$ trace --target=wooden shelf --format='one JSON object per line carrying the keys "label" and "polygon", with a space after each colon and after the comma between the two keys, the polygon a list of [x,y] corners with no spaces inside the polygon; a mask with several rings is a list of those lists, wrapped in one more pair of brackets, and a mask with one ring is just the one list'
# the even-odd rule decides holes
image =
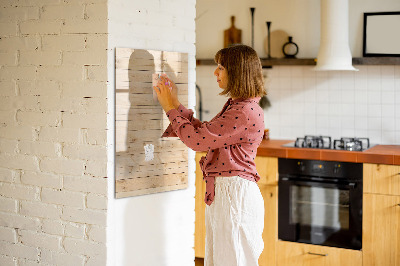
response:
{"label": "wooden shelf", "polygon": [[[316,65],[316,59],[312,58],[274,58],[270,59],[264,58],[260,58],[261,60],[262,66],[267,68],[278,65],[282,66],[283,65]],[[359,58],[353,58],[352,62],[354,66],[355,65],[400,65],[400,57],[363,57]],[[216,65],[213,59],[196,59],[196,65]]]}

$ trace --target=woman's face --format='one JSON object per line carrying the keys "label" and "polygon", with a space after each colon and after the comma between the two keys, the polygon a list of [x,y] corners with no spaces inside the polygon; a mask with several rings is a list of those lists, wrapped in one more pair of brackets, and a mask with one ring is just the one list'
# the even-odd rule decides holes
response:
{"label": "woman's face", "polygon": [[226,89],[228,84],[228,75],[227,71],[222,65],[218,64],[218,65],[215,71],[214,70],[214,74],[217,78],[217,81],[221,89]]}

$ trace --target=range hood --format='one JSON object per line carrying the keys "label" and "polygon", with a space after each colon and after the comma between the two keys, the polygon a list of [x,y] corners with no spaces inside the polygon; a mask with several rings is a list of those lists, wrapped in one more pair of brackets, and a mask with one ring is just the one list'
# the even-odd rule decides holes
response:
{"label": "range hood", "polygon": [[352,57],[349,46],[349,15],[348,0],[321,0],[321,29],[320,46],[317,60],[317,64],[314,70],[319,71],[342,70],[359,71],[352,66]]}

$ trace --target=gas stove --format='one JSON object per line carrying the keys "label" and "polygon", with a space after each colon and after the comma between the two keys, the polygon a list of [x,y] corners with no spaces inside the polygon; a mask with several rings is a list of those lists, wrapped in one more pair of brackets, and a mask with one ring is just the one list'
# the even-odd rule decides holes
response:
{"label": "gas stove", "polygon": [[340,150],[351,151],[363,151],[370,148],[371,146],[368,138],[359,138],[343,137],[332,141],[332,138],[329,136],[319,136],[307,135],[303,137],[298,137],[295,142],[289,143],[282,146],[288,147],[305,148],[328,149]]}

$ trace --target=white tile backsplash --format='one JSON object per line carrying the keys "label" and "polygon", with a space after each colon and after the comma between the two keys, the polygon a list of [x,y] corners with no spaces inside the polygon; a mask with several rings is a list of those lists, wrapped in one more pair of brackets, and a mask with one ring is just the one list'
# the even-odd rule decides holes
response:
{"label": "white tile backsplash", "polygon": [[[358,71],[338,71],[334,72],[322,71],[313,71],[313,66],[275,66],[271,69],[263,70],[267,76],[266,81],[268,96],[272,106],[264,111],[266,128],[270,128],[270,137],[276,139],[294,139],[305,134],[316,134],[327,135],[333,138],[348,137],[370,137],[371,143],[390,144],[400,144],[400,66],[375,66],[357,65]],[[203,110],[209,110],[208,114],[203,114],[203,120],[210,120],[222,107],[227,98],[217,95],[220,91],[213,75],[214,66],[197,66],[197,83],[201,87],[203,98]]]}

